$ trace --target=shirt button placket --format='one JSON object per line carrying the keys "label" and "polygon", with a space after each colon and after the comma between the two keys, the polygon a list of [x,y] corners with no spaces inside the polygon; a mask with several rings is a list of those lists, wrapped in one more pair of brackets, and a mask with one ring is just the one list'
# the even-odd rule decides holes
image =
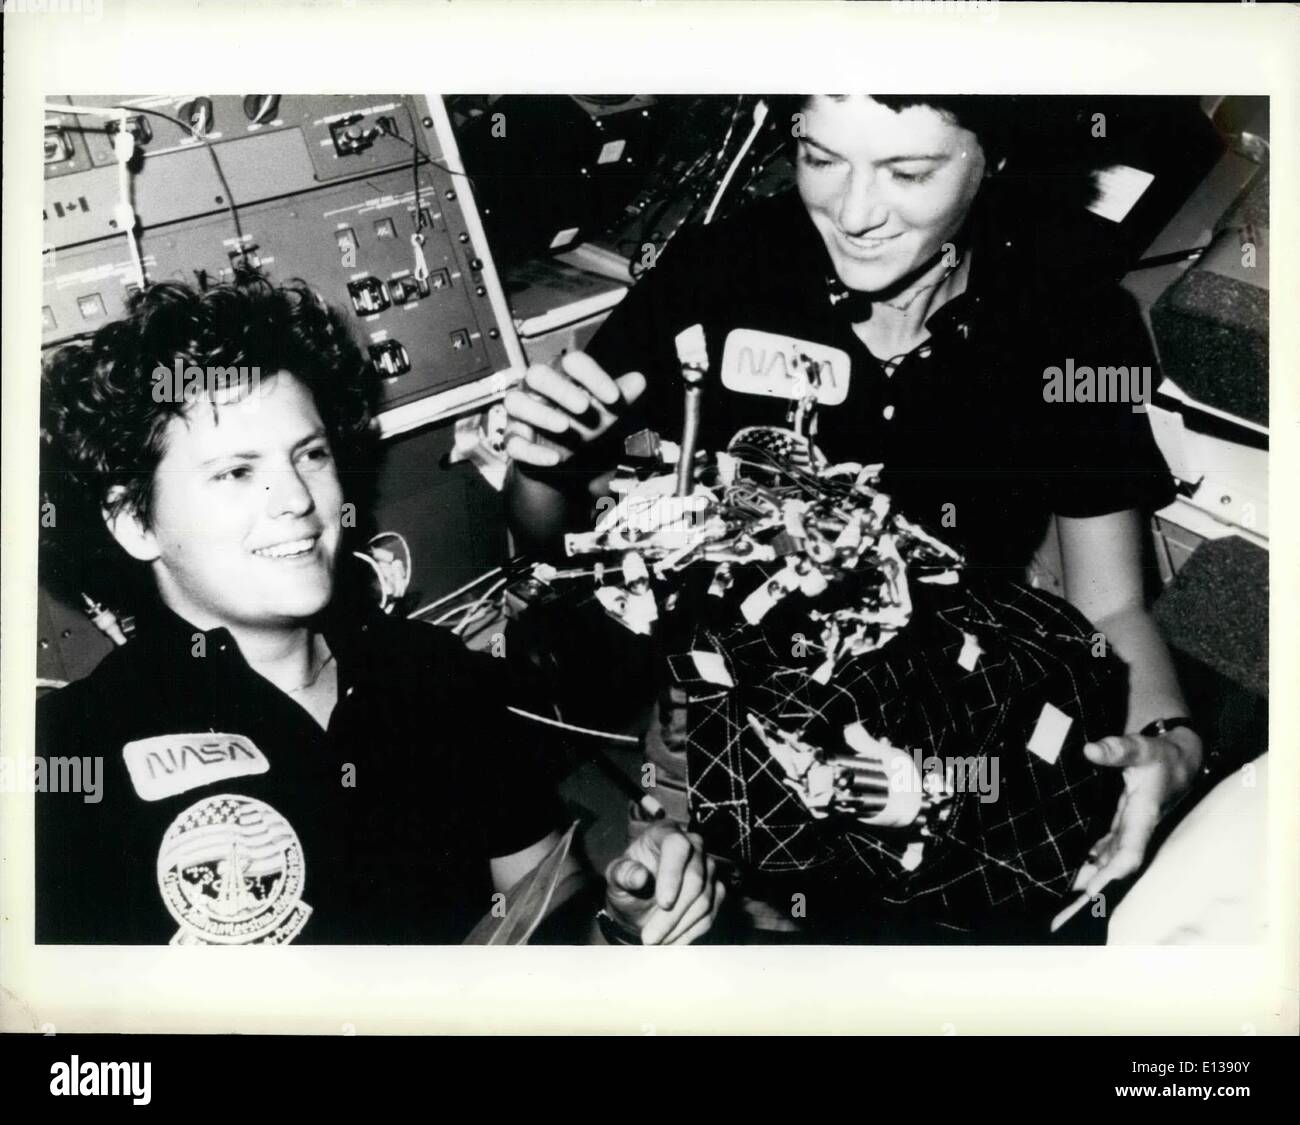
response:
{"label": "shirt button placket", "polygon": [[[928,343],[918,348],[914,354],[917,360],[922,361],[926,360],[932,355],[932,347]],[[896,412],[896,407],[894,403],[888,403],[883,407],[882,414],[883,418],[887,421],[892,421]],[[905,358],[899,365],[900,369],[907,361]],[[891,373],[896,375],[898,372],[898,367]]]}

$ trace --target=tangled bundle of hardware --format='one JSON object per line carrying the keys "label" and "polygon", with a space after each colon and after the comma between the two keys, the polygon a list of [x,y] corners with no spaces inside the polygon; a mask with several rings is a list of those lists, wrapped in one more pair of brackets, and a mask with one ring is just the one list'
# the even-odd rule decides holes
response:
{"label": "tangled bundle of hardware", "polygon": [[1086,761],[1082,744],[1116,731],[1125,671],[1085,619],[1059,598],[1018,584],[971,581],[957,552],[892,508],[872,466],[826,466],[809,442],[788,431],[744,430],[718,455],[696,459],[692,492],[675,495],[674,451],[644,433],[628,442],[633,456],[615,481],[617,501],[589,532],[568,536],[567,549],[593,563],[570,571],[535,568],[542,581],[591,580],[604,611],[634,633],[664,636],[672,678],[687,692],[687,754],[692,818],[713,849],[752,870],[794,877],[802,888],[813,871],[858,885],[864,894],[907,905],[956,926],[975,928],[992,913],[1036,913],[1056,906],[1115,808],[1121,778]]}
{"label": "tangled bundle of hardware", "polygon": [[811,371],[792,411],[795,429],[753,427],[737,433],[722,453],[695,455],[703,346],[679,337],[687,388],[686,424],[680,448],[645,430],[626,441],[627,458],[611,484],[614,500],[589,532],[566,536],[567,552],[592,564],[567,570],[538,565],[532,575],[544,584],[594,580],[596,598],[609,616],[634,633],[664,639],[669,672],[686,697],[686,752],[691,818],[713,851],[766,879],[790,878],[796,890],[829,876],[837,903],[860,916],[872,899],[900,905],[959,929],[980,929],[994,916],[1042,914],[1057,905],[1114,811],[1122,778],[1087,761],[1082,745],[1120,729],[1126,671],[1085,618],[1063,601],[1035,588],[965,574],[961,554],[898,512],[880,486],[880,465],[827,465],[801,423],[815,410],[816,374]]}
{"label": "tangled bundle of hardware", "polygon": [[[875,486],[880,466],[843,465],[817,471],[804,463],[812,454],[789,457],[795,436],[754,427],[740,432],[711,465],[697,466],[693,492],[677,496],[675,474],[643,475],[629,469],[611,483],[618,502],[597,521],[594,531],[566,536],[568,554],[618,557],[618,567],[598,563],[591,573],[598,582],[597,595],[608,612],[634,632],[648,633],[659,612],[652,585],[663,584],[689,567],[712,566],[710,590],[718,596],[738,585],[746,594],[740,608],[745,621],[757,625],[779,602],[795,591],[826,606],[814,616],[820,622],[824,660],[815,675],[824,684],[842,658],[876,649],[907,624],[910,615],[909,568],[924,582],[955,583],[962,556],[890,508],[890,498]],[[652,435],[641,434],[628,443],[664,452]],[[548,580],[562,572],[542,573]]]}

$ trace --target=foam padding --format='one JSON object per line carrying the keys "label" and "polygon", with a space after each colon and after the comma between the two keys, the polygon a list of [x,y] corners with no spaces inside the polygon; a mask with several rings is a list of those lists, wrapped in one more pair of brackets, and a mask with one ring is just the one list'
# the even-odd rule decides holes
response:
{"label": "foam padding", "polygon": [[1268,648],[1269,608],[1268,551],[1236,536],[1206,541],[1197,549],[1156,601],[1155,616],[1168,643],[1253,693],[1266,698],[1268,691]]}
{"label": "foam padding", "polygon": [[1195,400],[1264,426],[1268,420],[1268,292],[1243,282],[1207,271],[1191,270],[1160,297],[1152,308],[1151,319],[1164,371]]}
{"label": "foam padding", "polygon": [[1217,237],[1198,262],[1160,296],[1151,309],[1151,324],[1159,349],[1162,368],[1178,386],[1198,401],[1261,425],[1268,423],[1268,264],[1269,178],[1266,170],[1256,175],[1220,223]]}

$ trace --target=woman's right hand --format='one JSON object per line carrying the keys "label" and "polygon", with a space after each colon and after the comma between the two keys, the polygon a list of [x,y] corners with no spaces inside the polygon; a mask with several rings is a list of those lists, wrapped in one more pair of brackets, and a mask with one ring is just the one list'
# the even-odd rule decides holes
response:
{"label": "woman's right hand", "polygon": [[569,352],[560,359],[561,370],[541,365],[529,366],[521,383],[506,395],[504,402],[509,420],[505,432],[505,453],[518,463],[550,468],[569,458],[577,448],[595,440],[608,431],[645,390],[646,380],[640,372],[632,372],[615,379],[610,377],[593,358],[581,352]]}

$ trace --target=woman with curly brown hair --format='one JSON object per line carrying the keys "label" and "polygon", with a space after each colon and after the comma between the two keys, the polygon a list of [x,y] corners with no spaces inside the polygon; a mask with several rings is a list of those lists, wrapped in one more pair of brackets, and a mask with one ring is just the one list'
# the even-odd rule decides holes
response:
{"label": "woman with curly brown hair", "polygon": [[[461,940],[560,846],[563,820],[535,734],[505,709],[512,690],[492,658],[472,656],[445,632],[367,609],[341,586],[338,570],[355,509],[345,497],[345,472],[369,433],[372,375],[341,318],[301,283],[281,288],[254,278],[202,292],[169,282],[144,290],[126,318],[55,354],[46,365],[43,392],[47,492],[62,517],[79,508],[149,580],[135,605],[136,634],[85,678],[39,701],[37,755],[96,757],[106,766],[101,800],[48,791],[37,798],[37,940],[45,942],[226,944],[312,942],[433,944]],[[610,864],[601,920],[573,908],[590,899],[571,858],[554,875],[569,912],[552,914],[555,939],[690,942],[707,930],[720,898],[696,841],[666,826]]]}

